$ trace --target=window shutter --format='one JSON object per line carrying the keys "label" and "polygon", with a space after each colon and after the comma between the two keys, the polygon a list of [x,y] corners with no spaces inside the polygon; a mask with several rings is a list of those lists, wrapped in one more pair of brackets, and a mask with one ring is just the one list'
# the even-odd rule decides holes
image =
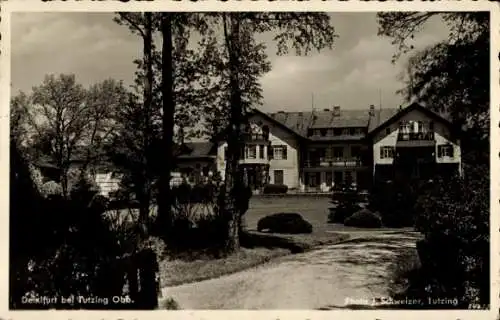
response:
{"label": "window shutter", "polygon": [[384,158],[384,149],[382,146],[380,149],[380,158],[384,159],[382,158]]}
{"label": "window shutter", "polygon": [[441,158],[442,156],[442,146],[438,146],[438,158]]}
{"label": "window shutter", "polygon": [[269,160],[273,159],[274,157],[274,147],[272,146],[268,146],[268,156]]}
{"label": "window shutter", "polygon": [[287,158],[287,147],[285,144],[283,147],[283,160],[286,160]]}

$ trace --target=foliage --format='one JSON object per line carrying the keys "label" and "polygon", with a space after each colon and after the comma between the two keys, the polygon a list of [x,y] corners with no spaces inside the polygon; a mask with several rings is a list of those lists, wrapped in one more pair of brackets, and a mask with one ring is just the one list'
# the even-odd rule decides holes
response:
{"label": "foliage", "polygon": [[[29,295],[35,296],[66,297],[73,295],[91,296],[89,295],[104,296],[108,290],[117,290],[112,282],[114,278],[103,274],[103,271],[96,268],[120,253],[118,246],[100,218],[100,210],[94,207],[82,206],[79,202],[55,197],[44,199],[33,183],[28,166],[14,144],[11,144],[11,184],[10,242],[11,246],[10,261],[11,268],[10,279],[11,300],[9,305],[13,308],[37,308],[62,307],[57,302],[50,305],[27,305],[22,303],[22,297]],[[67,304],[66,308],[74,307]]]}
{"label": "foliage", "polygon": [[377,181],[374,184],[370,197],[370,201],[369,205],[370,209],[380,212],[384,226],[389,227],[413,227],[415,216],[418,212],[416,212],[414,207],[417,196],[419,193],[419,186],[416,182],[412,183],[401,181],[393,181],[389,182]]}
{"label": "foliage", "polygon": [[393,39],[393,44],[398,45],[398,51],[394,58],[398,58],[404,53],[410,52],[413,48],[409,43],[417,31],[428,21],[432,19],[439,19],[446,24],[450,31],[448,39],[412,55],[408,62],[408,78],[404,88],[400,92],[404,94],[408,101],[415,97],[430,108],[449,115],[458,128],[476,130],[475,138],[484,139],[488,137],[489,127],[489,27],[490,18],[488,12],[457,12],[449,13],[427,12],[389,12],[378,14],[379,28],[379,34]]}
{"label": "foliage", "polygon": [[416,272],[415,279],[410,279],[410,287],[405,295],[409,294],[430,297],[457,297],[459,301],[458,307],[466,307],[470,302],[485,306],[490,304],[490,273],[489,268],[490,260],[489,215],[489,169],[482,167],[475,167],[468,171],[463,179],[457,178],[445,182],[440,179],[427,187],[418,201],[416,207],[419,213],[416,223],[417,230],[423,233],[425,237],[417,246],[422,267]]}
{"label": "foliage", "polygon": [[348,226],[366,228],[380,228],[382,225],[382,220],[378,213],[374,213],[367,209],[363,209],[356,212],[349,217],[344,220],[344,225]]}
{"label": "foliage", "polygon": [[61,185],[54,181],[46,181],[42,186],[41,193],[46,197],[57,195],[62,195],[62,189]]}
{"label": "foliage", "polygon": [[258,222],[257,230],[260,232],[267,230],[270,232],[283,233],[295,234],[304,233],[312,233],[312,225],[304,219],[300,214],[296,213],[275,213],[262,218]]}
{"label": "foliage", "polygon": [[268,184],[264,186],[263,191],[264,194],[286,194],[288,190],[288,186],[287,185],[277,184]]}
{"label": "foliage", "polygon": [[114,108],[122,104],[124,93],[123,85],[113,80],[106,80],[87,89],[77,83],[74,75],[47,75],[41,85],[34,87],[31,94],[21,93],[12,99],[11,107],[15,116],[13,120],[15,141],[27,145],[32,157],[48,156],[52,162],[60,171],[60,179],[64,197],[69,195],[68,179],[68,172],[75,159],[82,160],[84,169],[90,163],[98,157],[100,148],[113,128],[113,122],[111,118]]}
{"label": "foliage", "polygon": [[363,208],[358,204],[359,200],[359,196],[357,191],[351,188],[347,188],[342,192],[333,191],[332,196],[332,203],[336,206],[333,208],[331,208],[328,218],[328,223],[344,223],[344,220],[349,217],[354,213]]}

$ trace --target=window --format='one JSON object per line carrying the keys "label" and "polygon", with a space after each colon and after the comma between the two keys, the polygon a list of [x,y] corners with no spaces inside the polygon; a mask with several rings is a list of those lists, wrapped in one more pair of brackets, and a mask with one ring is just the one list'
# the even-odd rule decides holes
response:
{"label": "window", "polygon": [[260,159],[264,159],[264,145],[259,145],[259,157]]}
{"label": "window", "polygon": [[430,131],[434,131],[434,123],[435,122],[431,121],[429,123],[429,129]]}
{"label": "window", "polygon": [[246,154],[245,153],[245,158],[250,159],[256,159],[256,145],[250,145],[252,146],[247,146],[245,150]]}
{"label": "window", "polygon": [[351,157],[356,158],[360,157],[360,152],[361,154],[360,149],[362,149],[358,146],[352,146],[351,149]]}
{"label": "window", "polygon": [[323,160],[324,160],[325,157],[326,159],[326,150],[327,152],[326,148],[318,148],[317,151],[317,153],[320,159]]}
{"label": "window", "polygon": [[284,146],[273,146],[273,159],[278,160],[286,160],[287,158],[287,146],[283,145]]}
{"label": "window", "polygon": [[354,128],[349,128],[349,135],[354,136],[356,133],[356,129]]}
{"label": "window", "polygon": [[343,178],[343,172],[341,171],[335,171],[334,174],[334,181],[335,185],[339,185],[342,184]]}
{"label": "window", "polygon": [[350,132],[349,128],[345,128],[342,130],[342,134],[345,135],[349,135],[350,133]]}
{"label": "window", "polygon": [[380,148],[380,158],[382,159],[389,158],[393,158],[394,156],[394,147],[389,146],[385,146]]}
{"label": "window", "polygon": [[308,129],[308,134],[307,132],[308,137],[313,136],[313,130],[312,129]]}
{"label": "window", "polygon": [[364,129],[362,128],[356,128],[355,130],[355,134],[357,135],[361,135],[364,134]]}
{"label": "window", "polygon": [[322,137],[325,137],[327,133],[327,129],[322,128],[321,130],[320,128],[320,133]]}
{"label": "window", "polygon": [[424,132],[424,125],[422,121],[418,121],[417,124],[418,122],[418,133],[420,133]]}
{"label": "window", "polygon": [[338,136],[342,135],[342,129],[338,128],[334,128],[336,129],[333,129],[333,134],[334,136]]}
{"label": "window", "polygon": [[345,171],[344,178],[344,183],[348,186],[349,186],[353,183],[353,179],[352,174],[350,171]]}
{"label": "window", "polygon": [[262,126],[262,133],[264,137],[265,140],[268,140],[269,139],[269,135],[270,131],[268,126],[267,125],[263,125],[265,126]]}
{"label": "window", "polygon": [[333,172],[326,172],[326,185],[328,186],[332,186],[333,182]]}
{"label": "window", "polygon": [[284,171],[282,170],[274,170],[274,184],[284,184]]}
{"label": "window", "polygon": [[446,157],[451,157],[451,159],[454,155],[454,149],[452,145],[439,145],[438,148],[438,156],[439,158]]}
{"label": "window", "polygon": [[391,133],[391,128],[389,127],[390,128],[386,128],[386,135],[390,135]]}
{"label": "window", "polygon": [[334,158],[343,158],[344,155],[343,154],[344,148],[342,147],[334,147],[333,150],[333,154]]}
{"label": "window", "polygon": [[399,127],[400,133],[406,134],[410,133],[410,123],[406,121],[402,121],[401,123],[400,121],[400,129]]}

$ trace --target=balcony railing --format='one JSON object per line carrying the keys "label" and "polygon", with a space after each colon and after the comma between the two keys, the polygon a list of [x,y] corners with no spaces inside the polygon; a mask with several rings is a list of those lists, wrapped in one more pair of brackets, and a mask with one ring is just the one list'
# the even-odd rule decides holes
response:
{"label": "balcony railing", "polygon": [[357,167],[362,166],[364,165],[363,161],[359,158],[334,158],[330,159],[324,158],[326,159],[310,160],[306,160],[304,164],[306,168],[332,167]]}
{"label": "balcony railing", "polygon": [[414,132],[410,133],[399,133],[398,136],[398,140],[401,141],[430,141],[434,140],[434,132]]}
{"label": "balcony railing", "polygon": [[268,141],[270,136],[262,134],[244,133],[243,136],[244,140],[249,142],[250,141]]}

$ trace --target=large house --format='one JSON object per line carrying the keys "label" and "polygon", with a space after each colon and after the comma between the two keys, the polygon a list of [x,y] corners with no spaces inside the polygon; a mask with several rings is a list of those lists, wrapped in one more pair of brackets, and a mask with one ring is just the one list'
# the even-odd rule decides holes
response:
{"label": "large house", "polygon": [[[283,184],[298,192],[328,192],[333,186],[354,183],[360,189],[369,189],[375,180],[392,180],[398,177],[429,179],[437,173],[443,175],[462,174],[460,140],[460,135],[449,121],[440,115],[415,103],[405,108],[387,109],[378,109],[372,106],[364,110],[344,110],[338,106],[320,111],[263,113],[255,108],[249,116],[250,125],[244,134],[245,143],[242,147],[242,157],[239,162],[246,181],[253,189],[258,190],[266,184]],[[227,151],[227,144],[222,138],[211,142],[189,142],[178,146],[175,167],[171,183],[176,184],[185,181],[195,184],[216,173],[224,179]],[[105,195],[118,188],[120,176],[104,165],[100,170],[96,170],[95,177]],[[47,172],[54,169],[49,166],[44,166]]]}
{"label": "large house", "polygon": [[[304,192],[309,191],[322,192],[329,191],[332,186],[347,183],[355,183],[359,189],[368,189],[375,179],[392,180],[398,176],[410,178],[424,179],[432,177],[435,173],[446,174],[461,174],[460,136],[451,123],[443,117],[415,103],[405,108],[389,109],[376,109],[373,105],[365,110],[343,110],[338,106],[320,111],[300,112],[279,112],[267,114],[255,109],[250,117],[250,131],[245,133],[246,141],[240,165],[248,183],[256,189],[267,183],[287,185],[290,189]],[[224,176],[227,142],[217,141],[215,165],[219,173]]]}

